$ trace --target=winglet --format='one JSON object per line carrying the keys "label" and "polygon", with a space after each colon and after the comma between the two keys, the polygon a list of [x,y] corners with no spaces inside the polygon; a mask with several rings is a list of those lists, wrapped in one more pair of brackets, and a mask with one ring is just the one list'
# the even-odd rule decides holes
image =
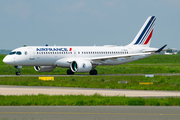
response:
{"label": "winglet", "polygon": [[168,44],[165,45],[157,50],[157,51],[154,52],[157,53],[158,53],[162,51],[167,45]]}

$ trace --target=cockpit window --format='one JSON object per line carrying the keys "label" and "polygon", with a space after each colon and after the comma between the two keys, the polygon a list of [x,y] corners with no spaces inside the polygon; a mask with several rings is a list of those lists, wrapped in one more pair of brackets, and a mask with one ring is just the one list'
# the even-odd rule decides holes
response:
{"label": "cockpit window", "polygon": [[19,51],[13,51],[8,54],[9,55],[14,55],[15,54],[19,55],[23,54]]}
{"label": "cockpit window", "polygon": [[16,52],[10,52],[9,55],[17,54],[16,53]]}
{"label": "cockpit window", "polygon": [[16,54],[18,55],[21,55],[21,52],[19,51],[18,50]]}

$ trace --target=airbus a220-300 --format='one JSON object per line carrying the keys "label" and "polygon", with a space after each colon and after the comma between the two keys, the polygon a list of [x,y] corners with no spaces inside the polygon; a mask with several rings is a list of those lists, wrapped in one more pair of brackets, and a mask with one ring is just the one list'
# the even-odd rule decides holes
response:
{"label": "airbus a220-300", "polygon": [[17,67],[18,72],[16,72],[16,75],[20,75],[20,70],[18,69],[24,66],[34,66],[35,71],[44,72],[48,72],[53,71],[55,67],[60,67],[67,68],[67,73],[68,75],[72,75],[75,73],[89,72],[90,75],[97,75],[98,71],[95,69],[98,65],[117,65],[126,63],[134,61],[145,58],[154,54],[158,53],[162,50],[163,50],[166,45],[160,48],[155,48],[149,47],[150,45],[152,34],[153,34],[154,26],[156,18],[155,16],[149,16],[142,27],[134,39],[131,43],[125,46],[108,45],[102,46],[30,46],[22,47],[12,50],[3,60],[4,63],[15,66],[16,69]]}

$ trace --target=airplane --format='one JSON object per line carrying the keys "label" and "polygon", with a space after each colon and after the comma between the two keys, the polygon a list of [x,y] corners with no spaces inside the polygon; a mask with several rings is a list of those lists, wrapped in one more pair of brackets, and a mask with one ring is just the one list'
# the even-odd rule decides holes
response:
{"label": "airplane", "polygon": [[22,66],[34,66],[34,69],[39,72],[48,72],[53,71],[55,67],[59,67],[68,68],[67,73],[68,75],[72,75],[75,73],[80,73],[89,72],[90,75],[97,75],[98,72],[95,68],[99,65],[116,65],[123,64],[145,58],[160,52],[168,45],[164,45],[163,47],[159,48],[155,48],[149,47],[150,45],[152,34],[153,34],[154,26],[156,18],[155,16],[149,16],[134,39],[131,43],[125,46],[108,45],[100,46],[47,46],[49,45],[43,46],[30,46],[20,47],[11,51],[3,60],[3,62],[9,65],[13,65],[17,70],[16,75],[20,75],[20,68],[22,68]]}

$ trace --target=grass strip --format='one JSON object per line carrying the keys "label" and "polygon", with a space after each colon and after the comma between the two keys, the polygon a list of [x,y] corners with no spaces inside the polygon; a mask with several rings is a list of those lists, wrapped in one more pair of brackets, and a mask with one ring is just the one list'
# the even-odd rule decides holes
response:
{"label": "grass strip", "polygon": [[57,106],[61,105],[68,106],[89,106],[108,105],[119,105],[144,106],[180,106],[180,98],[176,97],[177,98],[172,97],[164,98],[145,98],[137,97],[137,98],[121,96],[112,96],[114,97],[103,96],[96,94],[90,96],[80,95],[46,95],[41,94],[37,95],[22,95],[18,96],[10,95],[8,96],[0,95],[1,102],[0,100],[0,106],[33,106],[37,105],[46,106]]}
{"label": "grass strip", "polygon": [[[176,76],[156,76],[152,77],[138,76],[64,76],[54,77],[54,81],[43,81],[38,79],[38,77],[0,77],[0,85],[10,85],[29,86],[47,86],[66,87],[73,87],[92,88],[96,88],[115,89],[125,89],[144,90],[163,90],[180,91],[180,76],[178,75]],[[140,83],[144,82],[153,82],[153,85],[141,85],[138,83]],[[125,81],[127,82],[122,82]]]}

